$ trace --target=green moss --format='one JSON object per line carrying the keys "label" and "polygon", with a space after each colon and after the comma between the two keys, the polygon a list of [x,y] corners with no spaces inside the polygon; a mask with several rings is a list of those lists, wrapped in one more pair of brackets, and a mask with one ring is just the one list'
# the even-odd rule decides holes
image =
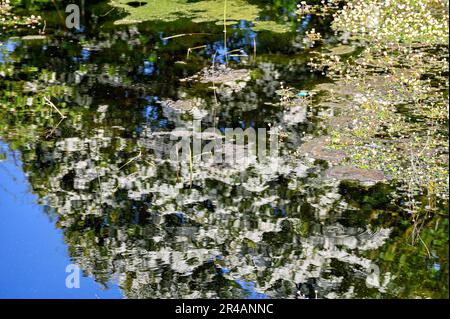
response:
{"label": "green moss", "polygon": [[[207,0],[195,2],[189,2],[186,0],[168,0],[162,1],[148,0],[146,5],[137,7],[133,7],[127,4],[129,0],[111,0],[112,5],[126,10],[130,15],[114,23],[119,24],[127,24],[154,20],[167,21],[174,21],[180,18],[188,18],[197,23],[206,22],[215,22],[218,24],[223,24],[224,16],[224,0]],[[240,20],[254,21],[255,25],[254,30],[266,30],[276,32],[284,32],[288,31],[286,27],[273,21],[255,21],[261,11],[258,6],[250,4],[243,0],[227,0],[227,7],[226,16],[227,24],[233,24]]]}
{"label": "green moss", "polygon": [[288,27],[284,25],[278,24],[272,21],[255,21],[255,27],[253,27],[254,32],[255,31],[270,31],[280,33],[288,32],[289,31]]}

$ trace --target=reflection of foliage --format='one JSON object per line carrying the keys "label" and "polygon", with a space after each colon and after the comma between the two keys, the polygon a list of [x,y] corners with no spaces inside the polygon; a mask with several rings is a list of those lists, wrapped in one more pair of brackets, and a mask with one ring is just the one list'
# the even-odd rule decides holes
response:
{"label": "reflection of foliage", "polygon": [[[180,86],[177,76],[196,69],[179,69],[171,63],[172,55],[180,49],[174,43],[157,50],[149,45],[160,38],[144,27],[145,32],[136,27],[98,35],[96,39],[83,39],[79,46],[44,43],[56,54],[47,60],[43,44],[20,42],[2,65],[0,134],[14,150],[20,150],[24,168],[33,190],[57,214],[57,227],[61,228],[72,258],[101,283],[117,279],[126,296],[133,298],[180,297],[231,298],[248,296],[249,292],[242,288],[242,282],[254,284],[256,291],[272,297],[293,297],[300,286],[310,298],[316,289],[321,297],[328,297],[445,296],[449,285],[437,288],[438,279],[448,276],[448,251],[442,243],[446,244],[446,219],[424,231],[422,237],[432,254],[431,259],[404,239],[411,230],[408,217],[398,208],[400,199],[392,198],[394,189],[386,185],[367,187],[342,184],[324,179],[321,167],[286,151],[287,145],[283,144],[283,155],[277,168],[271,160],[253,165],[218,166],[195,161],[192,168],[159,156],[167,150],[168,129],[179,126],[190,132],[191,109],[176,108],[166,101],[177,98],[178,106],[197,100],[207,122],[213,106],[220,116],[219,127],[230,127],[243,124],[235,119],[258,121],[255,125],[274,123],[291,132],[312,128],[305,115],[295,122],[290,111],[295,108],[306,109],[310,104],[293,105],[288,111],[275,103],[265,106],[264,102],[280,100],[275,94],[286,74],[297,76],[298,63],[279,65],[263,58],[255,65],[254,78],[246,82],[242,90],[218,90],[218,103],[212,103],[211,90],[204,85]],[[374,263],[381,269],[379,284],[369,289],[365,283]],[[67,117],[60,125],[58,115],[42,102],[43,96],[49,96]],[[407,256],[397,263],[397,250]],[[156,85],[145,77],[159,80]]]}
{"label": "reflection of foliage", "polygon": [[[384,273],[388,272],[400,282],[411,283],[400,288],[395,288],[388,292],[384,297],[401,298],[407,298],[412,295],[416,295],[425,298],[442,298],[448,296],[448,257],[449,253],[448,248],[448,219],[439,216],[426,225],[421,233],[421,237],[427,247],[432,247],[431,252],[431,258],[421,245],[400,245],[399,242],[388,241],[385,250],[377,257],[372,252],[366,257],[370,258],[378,258],[379,263],[383,267],[379,270]],[[412,226],[405,231],[401,242],[409,242],[411,233],[413,227]],[[413,268],[408,266],[412,264],[418,266]],[[422,279],[416,282],[416,278]]]}
{"label": "reflection of foliage", "polygon": [[[380,272],[387,274],[392,278],[391,282],[383,293],[374,292],[374,297],[391,298],[408,298],[414,295],[423,298],[440,298],[448,296],[448,258],[449,254],[448,245],[448,217],[440,214],[428,221],[421,233],[421,237],[426,247],[429,247],[430,251],[425,250],[422,245],[409,245],[411,236],[415,226],[408,221],[408,215],[404,216],[395,214],[387,216],[381,207],[385,205],[392,207],[389,198],[381,196],[382,192],[376,188],[361,192],[360,186],[344,184],[341,192],[346,193],[345,197],[349,202],[357,205],[366,212],[368,218],[385,225],[396,225],[393,236],[396,240],[388,239],[382,249],[367,252],[362,254],[380,267]],[[352,214],[344,214],[345,219],[358,223],[362,221]],[[396,287],[391,283],[406,283]],[[413,264],[417,267],[409,267]],[[415,280],[421,278],[420,282]],[[377,187],[386,187],[381,185]]]}

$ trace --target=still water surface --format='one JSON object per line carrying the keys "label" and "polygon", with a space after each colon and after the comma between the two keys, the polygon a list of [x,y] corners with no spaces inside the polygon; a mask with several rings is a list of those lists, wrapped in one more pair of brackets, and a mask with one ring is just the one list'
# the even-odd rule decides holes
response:
{"label": "still water surface", "polygon": [[[304,48],[302,34],[313,27],[324,35],[326,45],[331,47],[340,44],[329,28],[329,19],[309,15],[301,21],[282,18],[294,10],[293,5],[261,9],[260,19],[286,23],[291,32],[254,31],[251,21],[241,20],[228,28],[227,48],[240,49],[239,54],[226,56],[222,28],[214,22],[194,22],[188,19],[146,22],[135,25],[115,25],[111,23],[124,15],[119,10],[102,17],[110,8],[104,4],[87,7],[81,32],[68,32],[50,18],[46,38],[32,40],[20,37],[20,33],[1,39],[0,63],[5,76],[0,78],[2,104],[8,107],[0,110],[0,243],[0,298],[293,298],[300,295],[310,298],[379,298],[421,296],[443,297],[448,293],[448,247],[448,218],[438,214],[431,230],[424,231],[423,238],[429,243],[430,255],[420,246],[411,244],[408,234],[410,219],[399,209],[395,183],[362,184],[330,180],[324,173],[328,164],[294,153],[308,137],[326,134],[320,119],[329,109],[314,86],[331,81],[307,67],[310,49]],[[190,133],[193,118],[201,118],[203,128],[216,127],[221,133],[226,128],[261,128],[282,127],[287,136],[280,144],[279,164],[274,166],[275,157],[254,165],[213,165],[199,161],[182,165],[168,160],[169,132],[176,128]],[[213,58],[217,66],[227,64],[233,69],[213,69],[210,78],[229,76],[229,83],[218,83],[215,95],[212,81],[198,77],[194,80],[186,79],[211,66]],[[295,90],[314,93],[311,98],[294,97],[294,103],[287,109],[279,103],[282,82]],[[83,273],[79,289],[66,289],[66,266],[73,263],[80,266]],[[63,119],[45,102],[47,97],[68,117]],[[202,35],[166,39],[172,35],[189,33]],[[188,56],[187,49],[203,46]]]}

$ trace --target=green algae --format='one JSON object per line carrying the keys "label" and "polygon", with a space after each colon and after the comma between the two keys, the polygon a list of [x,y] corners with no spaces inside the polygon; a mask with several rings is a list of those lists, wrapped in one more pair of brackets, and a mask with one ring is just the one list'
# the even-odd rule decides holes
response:
{"label": "green algae", "polygon": [[[125,10],[130,14],[122,19],[115,22],[117,24],[131,24],[146,21],[151,21],[156,20],[169,22],[182,18],[187,18],[196,23],[207,22],[215,22],[223,25],[224,9],[224,0],[207,0],[195,2],[190,2],[186,0],[169,0],[163,1],[149,0],[143,5],[135,7],[128,4],[129,0],[112,0],[111,5]],[[252,21],[255,25],[253,29],[256,31],[263,31],[261,30],[276,32],[280,33],[288,31],[287,27],[272,21],[256,21],[259,15],[261,10],[258,6],[250,4],[246,1],[242,0],[227,0],[226,20],[229,25],[237,23],[240,20]]]}

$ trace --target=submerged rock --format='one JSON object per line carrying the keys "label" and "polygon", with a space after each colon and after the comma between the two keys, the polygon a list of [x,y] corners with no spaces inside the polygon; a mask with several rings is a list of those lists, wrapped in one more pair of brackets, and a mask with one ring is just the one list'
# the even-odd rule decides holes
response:
{"label": "submerged rock", "polygon": [[[203,69],[198,73],[190,77],[181,80],[182,82],[191,81],[196,81],[202,83],[209,83],[222,84],[231,87],[241,88],[244,87],[246,82],[248,82],[251,78],[250,71],[246,69],[232,69],[224,65],[219,66],[207,67]],[[244,85],[240,85],[243,83]]]}
{"label": "submerged rock", "polygon": [[352,46],[346,45],[340,45],[336,47],[330,49],[331,54],[338,55],[346,55],[354,53],[356,48]]}
{"label": "submerged rock", "polygon": [[379,182],[388,180],[388,179],[383,172],[378,170],[372,169],[363,169],[350,166],[336,166],[331,168],[326,171],[326,178],[333,178],[339,180],[350,180],[362,182]]}
{"label": "submerged rock", "polygon": [[331,163],[335,164],[339,163],[344,160],[347,156],[345,152],[338,150],[331,149],[327,147],[328,143],[327,139],[324,137],[317,137],[319,138],[314,138],[306,142],[299,148],[300,154],[308,156],[313,158],[327,161]]}
{"label": "submerged rock", "polygon": [[191,112],[195,109],[202,109],[205,107],[206,103],[203,99],[197,98],[193,98],[195,99],[182,99],[175,101],[168,99],[160,103],[164,106],[166,106],[183,113],[187,112]]}

